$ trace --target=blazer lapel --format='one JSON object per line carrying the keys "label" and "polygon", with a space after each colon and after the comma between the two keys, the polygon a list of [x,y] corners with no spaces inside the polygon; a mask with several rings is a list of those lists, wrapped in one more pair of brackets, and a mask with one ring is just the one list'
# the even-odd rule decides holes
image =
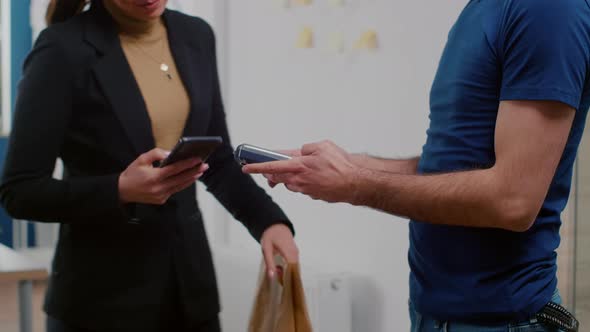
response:
{"label": "blazer lapel", "polygon": [[130,141],[138,154],[146,152],[155,147],[149,115],[141,92],[121,47],[115,25],[105,8],[98,2],[93,2],[91,13],[93,19],[89,20],[85,30],[87,42],[93,45],[102,56],[93,67],[93,71],[100,86],[122,125]]}
{"label": "blazer lapel", "polygon": [[186,123],[183,134],[185,136],[194,136],[205,135],[208,127],[210,114],[210,100],[204,92],[206,88],[212,88],[205,83],[212,82],[210,68],[206,68],[206,60],[199,45],[196,41],[199,36],[192,31],[188,31],[180,24],[180,20],[175,19],[176,12],[166,10],[163,17],[168,31],[168,37],[171,51],[179,73],[189,96],[191,103],[189,116]]}

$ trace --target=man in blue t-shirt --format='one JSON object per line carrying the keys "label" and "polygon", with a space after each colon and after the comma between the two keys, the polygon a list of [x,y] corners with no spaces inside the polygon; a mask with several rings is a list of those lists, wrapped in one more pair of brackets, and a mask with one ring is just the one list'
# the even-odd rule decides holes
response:
{"label": "man in blue t-shirt", "polygon": [[506,331],[511,327],[520,326],[519,331],[555,331],[531,319],[550,301],[558,302],[555,251],[559,244],[560,217],[569,196],[573,166],[590,102],[590,0],[471,0],[451,30],[431,92],[431,110],[427,141],[419,158],[407,160],[391,160],[348,154],[329,141],[305,145],[292,160],[245,166],[244,172],[265,174],[271,184],[284,183],[290,190],[331,202],[344,202],[376,208],[392,214],[411,217],[409,250],[411,313],[413,331],[439,331],[451,326],[451,331]]}

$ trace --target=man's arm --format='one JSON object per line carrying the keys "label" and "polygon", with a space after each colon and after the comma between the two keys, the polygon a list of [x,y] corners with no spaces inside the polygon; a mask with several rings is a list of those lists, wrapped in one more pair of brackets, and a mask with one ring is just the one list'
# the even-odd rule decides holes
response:
{"label": "man's arm", "polygon": [[[418,166],[421,157],[417,157],[402,159],[389,159],[373,156],[363,153],[348,154],[348,161],[359,167],[365,168],[373,170],[400,174],[413,175],[417,174]],[[284,150],[278,151],[284,154],[294,157],[302,157],[302,149],[297,149],[295,150]],[[342,149],[338,148],[339,151],[346,152]]]}
{"label": "man's arm", "polygon": [[357,172],[355,197],[350,201],[354,204],[369,206],[389,213],[436,224],[499,228],[514,231],[525,231],[532,225],[542,205],[567,141],[575,113],[574,109],[562,103],[542,101],[506,101],[501,103],[497,120],[495,141],[496,163],[491,169],[435,175],[413,176],[390,174],[378,171],[362,169]]}
{"label": "man's arm", "polygon": [[388,159],[372,156],[365,154],[354,154],[350,156],[352,162],[359,167],[365,168],[377,171],[409,175],[413,175],[417,174],[418,164],[421,157],[417,157],[406,159]]}
{"label": "man's arm", "polygon": [[344,202],[371,207],[393,214],[430,223],[474,227],[499,228],[514,231],[525,231],[532,225],[543,203],[567,141],[575,113],[573,108],[562,103],[545,101],[505,101],[500,104],[496,125],[495,138],[496,164],[489,169],[434,175],[404,175],[358,167],[346,152],[330,142],[310,144],[303,147],[301,156],[290,160],[249,165],[244,167],[244,173],[263,173],[272,183],[284,183],[289,190],[330,202]]}

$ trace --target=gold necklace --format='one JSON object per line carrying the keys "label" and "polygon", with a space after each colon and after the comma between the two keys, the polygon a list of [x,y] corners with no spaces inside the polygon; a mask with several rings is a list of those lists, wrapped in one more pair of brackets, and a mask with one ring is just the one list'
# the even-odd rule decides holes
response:
{"label": "gold necklace", "polygon": [[[140,48],[139,43],[132,41],[131,44],[135,47],[141,52],[154,62],[159,65],[159,69],[164,73],[169,80],[172,80],[172,76],[170,72],[170,67],[164,62],[166,61],[160,61],[146,51],[141,47]],[[165,42],[164,44],[162,41],[162,53],[164,53]]]}

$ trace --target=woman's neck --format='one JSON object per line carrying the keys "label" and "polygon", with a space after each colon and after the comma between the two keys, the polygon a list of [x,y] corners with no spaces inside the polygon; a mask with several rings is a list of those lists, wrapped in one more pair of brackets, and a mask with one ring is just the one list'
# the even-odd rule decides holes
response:
{"label": "woman's neck", "polygon": [[149,21],[139,20],[130,16],[123,11],[109,0],[104,0],[104,6],[111,15],[116,23],[120,33],[127,36],[137,38],[150,37],[160,37],[164,30],[164,26],[161,18],[159,17]]}

